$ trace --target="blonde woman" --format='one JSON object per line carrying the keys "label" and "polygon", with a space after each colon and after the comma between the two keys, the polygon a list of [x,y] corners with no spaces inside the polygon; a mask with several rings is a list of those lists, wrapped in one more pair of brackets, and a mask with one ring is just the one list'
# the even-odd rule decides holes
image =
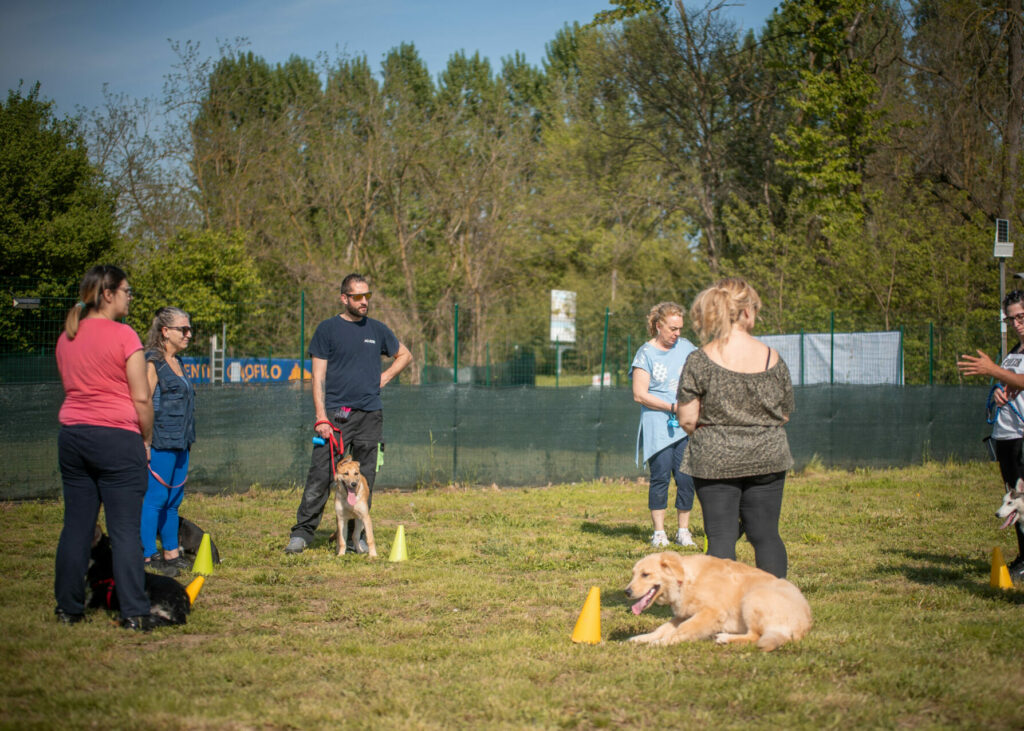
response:
{"label": "blonde woman", "polygon": [[670,545],[664,527],[670,479],[674,476],[676,487],[677,532],[674,540],[681,546],[692,547],[696,545],[689,530],[689,520],[694,498],[694,488],[692,478],[679,469],[688,437],[675,420],[675,395],[684,361],[695,348],[690,341],[679,336],[683,325],[683,309],[675,302],[662,302],[652,308],[647,318],[648,332],[653,337],[638,349],[630,370],[634,400],[641,404],[641,417],[638,431],[636,460],[639,466],[641,448],[649,470],[649,503],[654,531],[651,541],[652,547],[661,548]]}
{"label": "blonde woman", "polygon": [[677,416],[682,427],[691,437],[681,468],[693,476],[706,530],[709,555],[733,560],[741,523],[748,539],[754,547],[756,566],[781,578],[787,575],[787,552],[778,531],[786,472],[793,464],[784,427],[795,405],[789,370],[777,352],[751,336],[761,305],[757,292],[743,279],[728,277],[698,294],[689,313],[702,345],[686,362],[677,392]]}
{"label": "blonde woman", "polygon": [[[190,570],[192,565],[181,555],[178,544],[179,517],[178,509],[183,498],[189,467],[190,448],[195,439],[194,403],[196,391],[185,376],[180,354],[191,343],[192,331],[188,314],[179,308],[166,306],[157,310],[147,337],[146,352],[148,385],[153,399],[154,415],[153,441],[150,456],[148,489],[143,504],[141,524],[141,539],[148,567],[164,573],[176,574],[178,570]],[[162,554],[155,548],[158,533],[161,539]]]}
{"label": "blonde woman", "polygon": [[119,321],[127,315],[132,296],[125,272],[115,266],[103,265],[90,268],[80,284],[80,300],[67,315],[64,332],[57,341],[56,358],[66,396],[59,413],[58,453],[63,485],[64,519],[55,560],[56,617],[67,625],[84,620],[85,578],[100,505],[104,505],[113,558],[113,572],[124,628],[146,632],[155,624],[144,588],[143,554],[139,538],[140,514],[147,481],[147,446],[152,434],[153,414],[142,343],[133,329]]}

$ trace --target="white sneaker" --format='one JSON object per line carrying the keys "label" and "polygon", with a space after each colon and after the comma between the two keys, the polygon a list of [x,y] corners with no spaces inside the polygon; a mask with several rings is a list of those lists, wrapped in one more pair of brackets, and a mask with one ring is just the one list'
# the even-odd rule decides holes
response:
{"label": "white sneaker", "polygon": [[655,531],[650,541],[650,545],[655,548],[659,548],[668,547],[670,544],[665,531]]}
{"label": "white sneaker", "polygon": [[688,529],[679,529],[675,537],[675,543],[676,543],[684,547],[697,547],[697,545],[693,539],[692,535]]}

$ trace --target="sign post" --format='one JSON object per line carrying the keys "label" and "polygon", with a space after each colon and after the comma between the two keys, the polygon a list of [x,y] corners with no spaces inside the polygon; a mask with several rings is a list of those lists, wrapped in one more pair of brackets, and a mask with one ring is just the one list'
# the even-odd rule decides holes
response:
{"label": "sign post", "polygon": [[562,353],[574,347],[576,338],[575,320],[576,316],[576,292],[564,290],[551,290],[551,315],[550,338],[556,350],[556,385],[561,375]]}
{"label": "sign post", "polygon": [[1000,362],[1005,359],[1007,351],[1007,326],[1003,319],[1005,314],[1002,310],[1002,303],[1006,296],[1005,279],[1005,260],[1013,256],[1014,244],[1009,241],[1009,221],[1005,219],[996,219],[994,247],[994,256],[999,259],[1000,286],[999,291],[999,312],[1001,343]]}

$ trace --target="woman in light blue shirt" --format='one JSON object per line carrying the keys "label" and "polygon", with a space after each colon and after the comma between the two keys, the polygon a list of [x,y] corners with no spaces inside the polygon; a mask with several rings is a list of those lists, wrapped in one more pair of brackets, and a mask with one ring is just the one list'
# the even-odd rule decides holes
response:
{"label": "woman in light blue shirt", "polygon": [[683,308],[674,302],[663,302],[652,308],[647,318],[649,334],[653,337],[639,348],[630,368],[634,400],[641,404],[641,416],[637,441],[637,462],[639,466],[641,450],[650,472],[649,502],[654,530],[651,545],[656,548],[667,547],[669,543],[664,527],[670,476],[675,477],[678,526],[675,542],[682,546],[692,547],[696,545],[689,530],[689,518],[694,499],[694,484],[692,478],[679,470],[688,438],[675,419],[676,392],[681,371],[687,358],[696,348],[689,340],[680,337],[683,321]]}

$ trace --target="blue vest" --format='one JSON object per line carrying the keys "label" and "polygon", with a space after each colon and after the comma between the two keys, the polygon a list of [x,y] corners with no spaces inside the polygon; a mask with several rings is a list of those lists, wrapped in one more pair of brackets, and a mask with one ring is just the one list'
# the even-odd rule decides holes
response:
{"label": "blue vest", "polygon": [[194,389],[188,381],[174,373],[160,354],[150,351],[147,355],[147,360],[155,365],[158,378],[158,383],[153,397],[154,421],[152,448],[164,450],[187,450],[195,440],[194,405]]}

